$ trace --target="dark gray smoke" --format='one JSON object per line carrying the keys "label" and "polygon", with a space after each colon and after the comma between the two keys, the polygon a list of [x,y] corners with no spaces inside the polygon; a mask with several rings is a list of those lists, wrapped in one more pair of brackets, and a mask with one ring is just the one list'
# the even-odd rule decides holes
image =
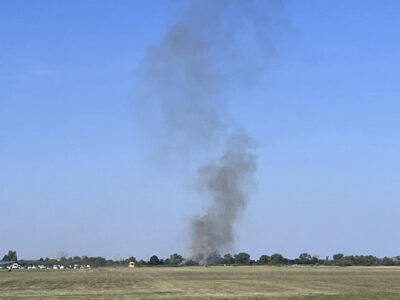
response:
{"label": "dark gray smoke", "polygon": [[248,135],[242,135],[230,136],[226,152],[221,158],[219,162],[202,166],[198,169],[200,191],[211,197],[212,201],[210,206],[204,215],[193,220],[192,225],[192,244],[190,250],[190,258],[195,261],[205,264],[212,263],[219,253],[233,242],[234,237],[233,230],[233,223],[240,213],[246,206],[248,200],[249,190],[253,182],[253,176],[256,169],[256,159],[254,154],[250,151],[254,146]]}
{"label": "dark gray smoke", "polygon": [[[198,169],[200,192],[211,199],[211,203],[204,215],[193,220],[191,227],[191,244],[188,257],[201,263],[206,263],[233,243],[234,236],[233,229],[234,222],[246,206],[256,166],[256,158],[253,151],[251,138],[243,132],[238,132],[230,126],[224,107],[224,90],[239,85],[254,84],[261,73],[265,60],[273,51],[270,40],[274,27],[274,18],[281,7],[280,1],[224,0],[193,0],[179,3],[184,6],[177,17],[177,21],[166,33],[161,42],[150,48],[144,59],[145,75],[139,100],[158,110],[164,121],[162,128],[167,141],[175,150],[187,152],[194,149],[198,151],[215,151],[214,145],[220,143],[226,144],[224,152],[218,163],[205,164]],[[243,99],[244,106],[248,99]]]}

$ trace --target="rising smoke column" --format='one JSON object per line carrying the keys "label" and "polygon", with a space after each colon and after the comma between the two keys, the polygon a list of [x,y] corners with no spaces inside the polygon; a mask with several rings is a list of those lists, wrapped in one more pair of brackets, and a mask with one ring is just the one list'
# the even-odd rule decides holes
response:
{"label": "rising smoke column", "polygon": [[256,157],[251,151],[253,144],[247,135],[243,134],[229,137],[227,149],[224,155],[220,158],[219,162],[205,165],[200,167],[198,171],[200,190],[213,200],[211,204],[204,215],[193,220],[192,224],[192,242],[190,250],[190,259],[204,264],[213,263],[220,253],[220,251],[232,243],[234,238],[233,229],[233,223],[240,213],[246,206],[250,189],[253,183],[253,176],[256,169]]}
{"label": "rising smoke column", "polygon": [[[223,250],[230,246],[234,240],[233,228],[234,222],[246,206],[256,167],[256,159],[252,139],[242,131],[238,132],[228,124],[224,107],[223,90],[232,85],[243,82],[247,85],[255,82],[260,73],[262,58],[271,54],[270,34],[271,30],[271,17],[280,7],[280,1],[224,0],[190,0],[181,2],[184,6],[177,18],[177,22],[169,28],[161,41],[149,49],[143,61],[145,73],[139,100],[160,110],[163,121],[163,129],[169,143],[174,145],[180,151],[209,151],[217,141],[226,144],[224,153],[218,162],[204,164],[198,168],[199,191],[212,202],[203,215],[193,220],[191,224],[191,244],[189,250],[189,258],[203,264],[210,262]],[[253,52],[246,52],[246,43],[250,44],[252,49],[258,49],[258,56]],[[247,40],[242,37],[252,37]]]}

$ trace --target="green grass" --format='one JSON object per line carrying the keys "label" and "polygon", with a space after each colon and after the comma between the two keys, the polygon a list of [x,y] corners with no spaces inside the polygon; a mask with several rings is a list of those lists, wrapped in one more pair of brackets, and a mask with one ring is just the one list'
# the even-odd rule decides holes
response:
{"label": "green grass", "polygon": [[244,299],[394,299],[400,299],[400,267],[299,267],[191,267],[137,268],[133,269],[125,268],[109,268],[89,270],[19,270],[11,272],[0,271],[0,298],[5,299],[35,298],[40,299],[128,299],[137,298],[160,299],[203,299],[225,299],[229,298]]}

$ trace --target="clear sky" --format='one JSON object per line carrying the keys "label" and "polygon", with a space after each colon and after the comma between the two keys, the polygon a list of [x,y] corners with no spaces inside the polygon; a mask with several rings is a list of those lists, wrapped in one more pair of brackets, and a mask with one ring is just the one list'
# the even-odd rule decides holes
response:
{"label": "clear sky", "polygon": [[[155,164],[151,155],[153,145],[135,119],[138,107],[133,106],[135,93],[140,77],[140,63],[148,47],[158,42],[173,21],[179,1],[0,1],[0,254],[14,248],[22,258],[54,257],[63,250],[72,255],[105,256],[111,258],[134,256],[147,259],[153,254],[165,257],[174,252],[185,253],[188,245],[188,224],[194,215],[200,214],[205,205],[192,189],[192,171],[182,165]],[[236,226],[237,240],[231,252],[247,251],[256,259],[259,255],[278,252],[288,257],[295,257],[304,251],[324,257],[339,252],[349,254],[400,255],[398,232],[400,225],[399,211],[400,123],[400,83],[399,1],[309,1],[286,1],[285,12],[288,21],[280,38],[275,41],[276,52],[260,86],[250,91],[242,90],[229,100],[229,114],[258,140],[258,188]]]}

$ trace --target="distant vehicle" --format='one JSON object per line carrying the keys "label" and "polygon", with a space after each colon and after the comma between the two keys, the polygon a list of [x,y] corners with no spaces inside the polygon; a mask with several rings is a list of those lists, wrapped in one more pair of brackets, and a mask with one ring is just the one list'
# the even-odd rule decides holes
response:
{"label": "distant vehicle", "polygon": [[3,268],[7,268],[11,273],[11,270],[15,269],[19,269],[20,267],[20,265],[14,261],[0,261],[0,267]]}
{"label": "distant vehicle", "polygon": [[12,265],[12,269],[20,269],[21,266],[17,263],[13,263]]}
{"label": "distant vehicle", "polygon": [[56,270],[60,268],[56,265],[53,265],[53,269]]}
{"label": "distant vehicle", "polygon": [[47,268],[43,265],[38,265],[38,268],[41,269],[45,269]]}
{"label": "distant vehicle", "polygon": [[129,268],[135,268],[135,262],[131,261],[130,263],[129,261]]}

